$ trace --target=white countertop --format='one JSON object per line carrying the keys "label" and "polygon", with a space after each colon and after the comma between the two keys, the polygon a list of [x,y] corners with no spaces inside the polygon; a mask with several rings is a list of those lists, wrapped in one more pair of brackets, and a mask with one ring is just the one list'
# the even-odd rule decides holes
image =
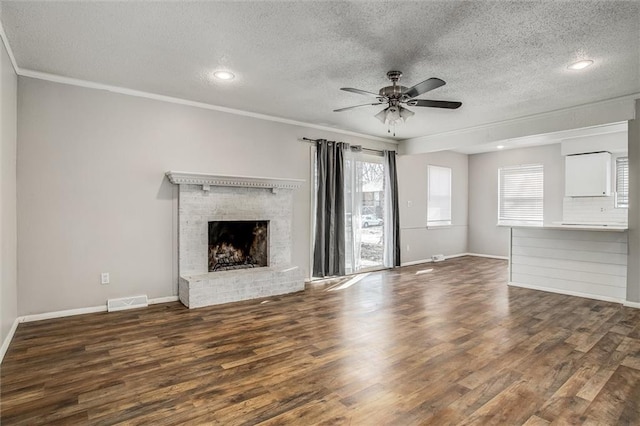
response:
{"label": "white countertop", "polygon": [[543,224],[542,226],[513,225],[512,228],[525,228],[532,229],[530,228],[547,229],[570,230],[602,231],[617,232],[623,232],[628,230],[628,226],[623,224],[573,224],[556,222]]}

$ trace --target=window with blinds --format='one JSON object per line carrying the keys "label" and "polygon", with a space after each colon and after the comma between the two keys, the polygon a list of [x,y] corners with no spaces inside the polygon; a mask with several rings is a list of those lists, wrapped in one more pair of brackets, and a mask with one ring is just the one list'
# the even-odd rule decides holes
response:
{"label": "window with blinds", "polygon": [[452,168],[428,165],[428,177],[427,222],[428,227],[451,225],[451,194],[452,196],[451,184]]}
{"label": "window with blinds", "polygon": [[543,165],[538,164],[499,168],[499,196],[498,225],[543,225]]}
{"label": "window with blinds", "polygon": [[616,202],[615,204],[616,208],[628,208],[629,179],[628,162],[628,157],[620,157],[616,159],[616,196],[615,198]]}

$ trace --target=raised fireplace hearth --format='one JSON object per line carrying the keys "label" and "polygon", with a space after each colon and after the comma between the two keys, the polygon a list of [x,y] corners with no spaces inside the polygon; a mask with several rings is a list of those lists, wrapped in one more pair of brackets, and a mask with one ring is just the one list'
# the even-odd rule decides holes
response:
{"label": "raised fireplace hearth", "polygon": [[293,191],[302,184],[302,180],[217,175],[179,172],[167,172],[168,179],[173,183],[179,185],[178,228],[179,297],[182,303],[191,308],[264,297],[304,290],[304,272],[298,267],[291,264],[293,211]]}

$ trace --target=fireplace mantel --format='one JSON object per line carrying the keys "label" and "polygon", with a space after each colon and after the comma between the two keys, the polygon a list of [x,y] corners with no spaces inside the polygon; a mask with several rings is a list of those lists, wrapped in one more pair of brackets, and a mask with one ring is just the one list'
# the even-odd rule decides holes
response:
{"label": "fireplace mantel", "polygon": [[298,189],[305,181],[301,179],[288,179],[265,177],[256,177],[225,175],[218,175],[203,173],[169,171],[165,174],[173,184],[181,185],[185,184],[190,185],[202,185],[203,191],[208,191],[211,186],[242,187],[271,189],[274,193],[281,189]]}

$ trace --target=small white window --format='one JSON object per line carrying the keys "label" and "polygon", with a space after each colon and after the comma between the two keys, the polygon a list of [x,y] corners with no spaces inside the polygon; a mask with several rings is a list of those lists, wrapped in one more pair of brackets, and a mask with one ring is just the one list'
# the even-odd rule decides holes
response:
{"label": "small white window", "polygon": [[615,172],[616,176],[616,191],[615,204],[616,208],[628,208],[629,177],[628,164],[628,157],[620,157],[616,159],[616,168]]}
{"label": "small white window", "polygon": [[438,166],[428,165],[428,177],[427,224],[428,227],[441,226],[446,226],[451,225],[451,193],[452,195],[451,184],[452,172],[451,168]]}
{"label": "small white window", "polygon": [[541,226],[543,222],[543,165],[538,164],[499,168],[499,190],[498,225],[528,225]]}

